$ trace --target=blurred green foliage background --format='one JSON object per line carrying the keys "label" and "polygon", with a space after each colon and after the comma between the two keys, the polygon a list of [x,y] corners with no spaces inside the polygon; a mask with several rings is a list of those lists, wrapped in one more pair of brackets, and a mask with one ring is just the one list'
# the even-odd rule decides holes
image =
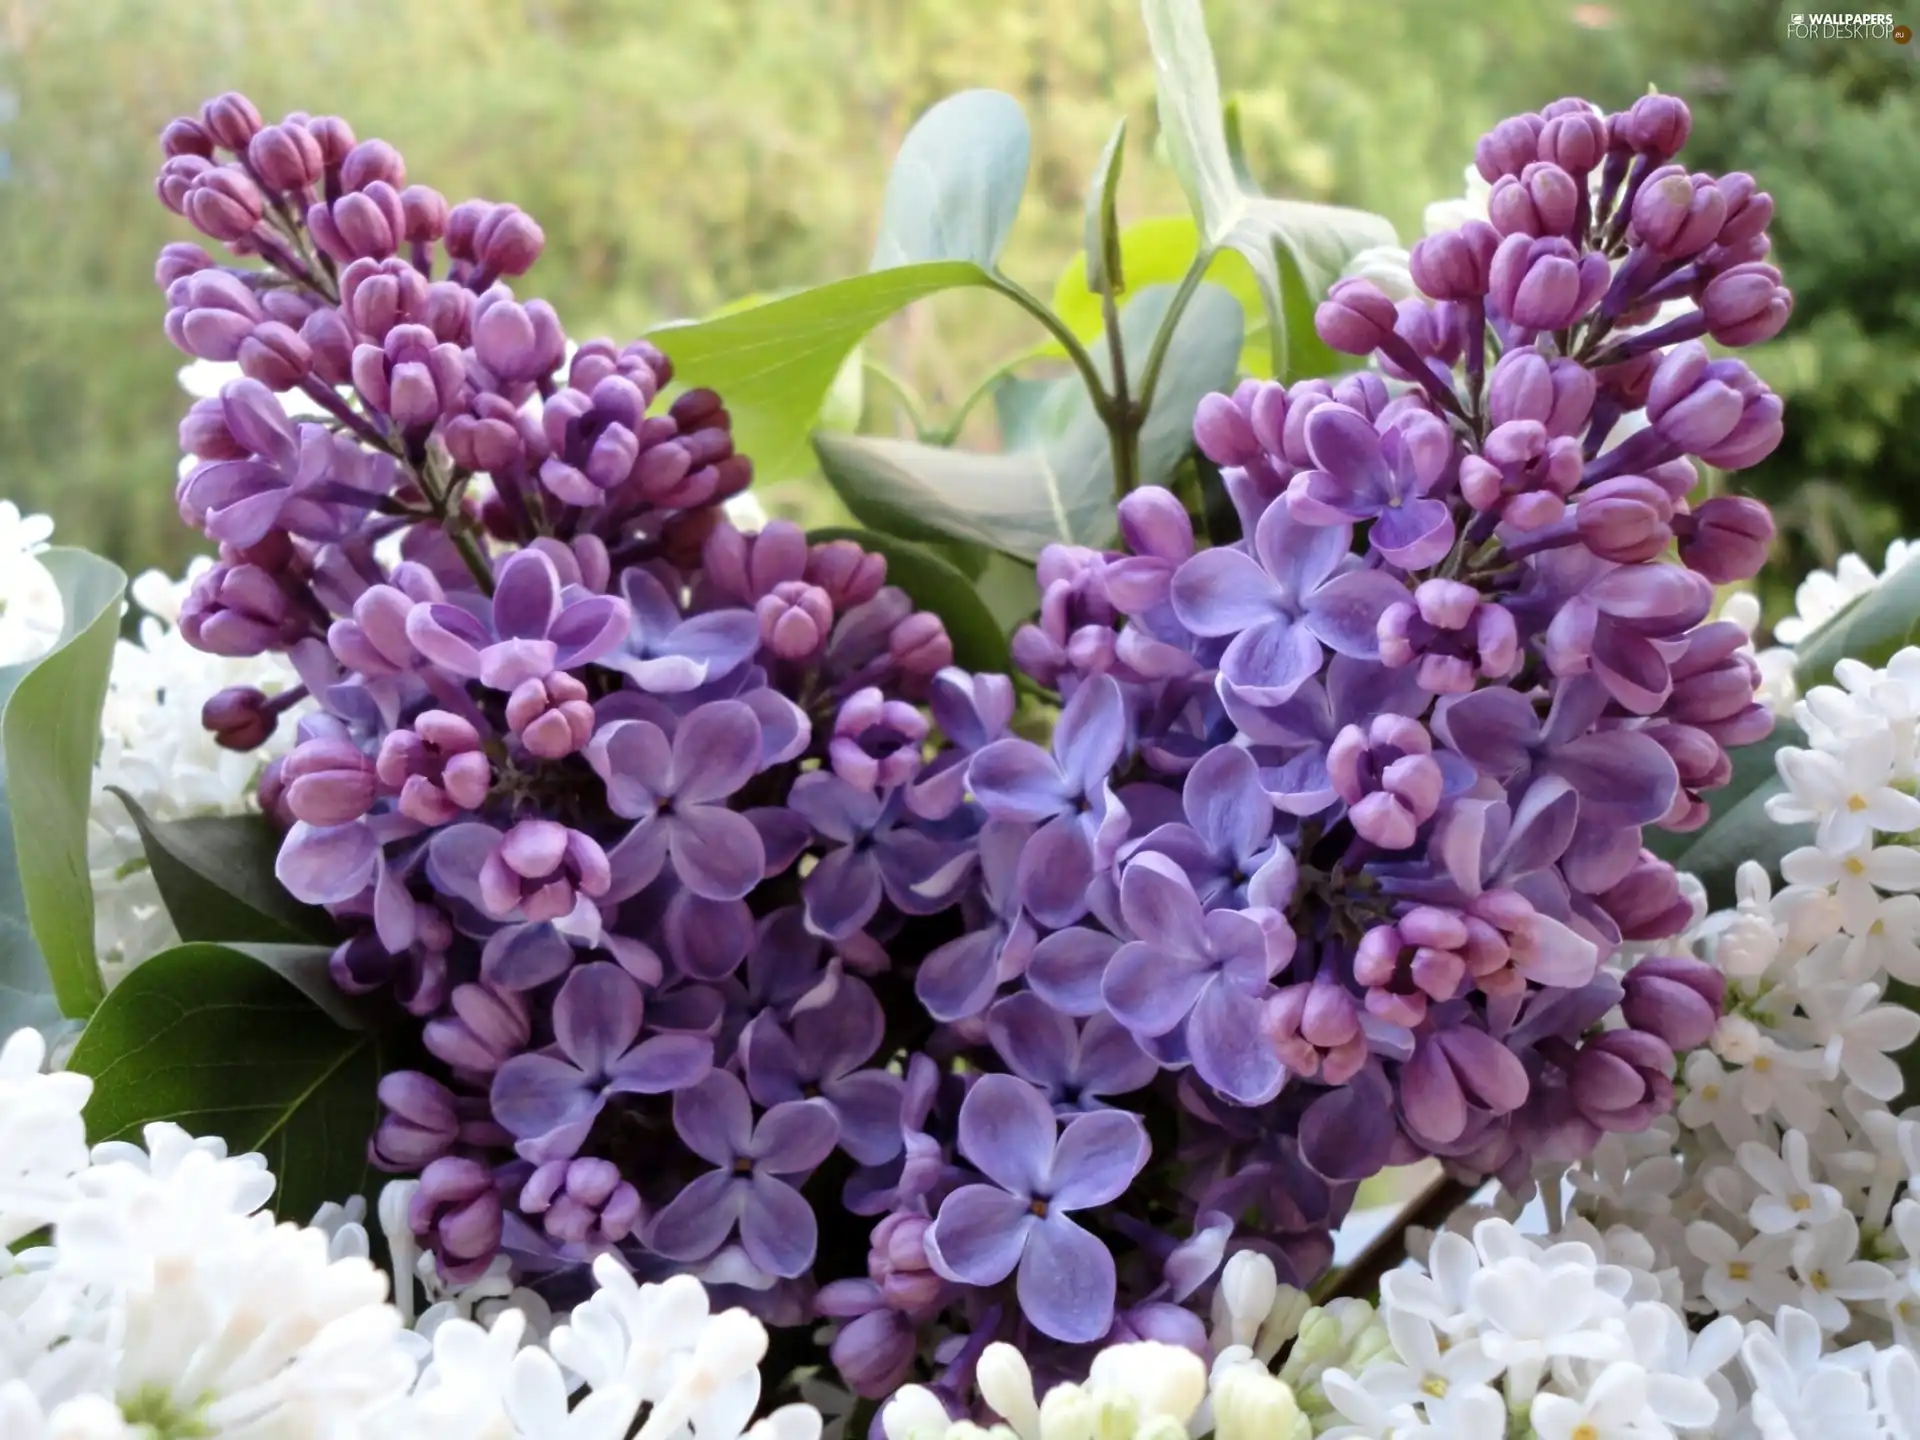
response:
{"label": "blurred green foliage background", "polygon": [[[291,109],[339,113],[404,150],[413,180],[522,204],[546,227],[547,253],[520,289],[552,298],[575,335],[628,338],[653,322],[704,313],[745,294],[820,281],[864,268],[890,155],[916,114],[947,92],[974,85],[1006,89],[1026,105],[1034,130],[1033,175],[1006,269],[1044,296],[1078,244],[1085,181],[1117,114],[1129,115],[1135,140],[1122,199],[1127,219],[1184,209],[1171,172],[1151,158],[1153,74],[1132,0],[410,0],[10,0],[0,23],[0,494],[55,515],[63,541],[99,548],[130,566],[178,565],[198,542],[172,515],[178,357],[161,335],[152,253],[187,228],[150,198],[156,131],[168,117],[227,87],[246,90],[270,117]],[[1920,530],[1920,454],[1901,424],[1920,391],[1920,45],[1790,39],[1786,7],[1746,0],[1370,0],[1208,0],[1225,87],[1240,98],[1250,157],[1266,191],[1382,211],[1410,241],[1426,202],[1458,193],[1474,138],[1498,116],[1573,92],[1615,108],[1652,85],[1687,96],[1698,120],[1687,158],[1698,168],[1753,170],[1778,199],[1774,252],[1798,298],[1794,324],[1754,362],[1790,400],[1788,442],[1762,469],[1736,478],[1782,507],[1783,575]],[[954,402],[987,366],[1039,338],[1015,309],[952,296],[900,317],[869,348],[940,405]],[[869,426],[886,427],[885,392],[868,388]]]}

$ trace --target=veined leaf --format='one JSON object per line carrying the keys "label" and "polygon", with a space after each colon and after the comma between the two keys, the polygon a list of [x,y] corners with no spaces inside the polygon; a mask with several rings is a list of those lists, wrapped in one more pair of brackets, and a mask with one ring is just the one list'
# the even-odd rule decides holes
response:
{"label": "veined leaf", "polygon": [[1010,95],[976,88],[947,97],[922,115],[905,137],[891,169],[885,191],[880,231],[870,268],[875,271],[932,261],[970,261],[988,269],[994,266],[1018,212],[1027,175],[1030,146],[1029,128],[1021,107]]}
{"label": "veined leaf", "polygon": [[135,969],[103,1001],[73,1050],[69,1067],[94,1079],[94,1092],[85,1112],[92,1141],[137,1138],[144,1125],[171,1120],[199,1135],[221,1136],[235,1153],[262,1151],[279,1181],[273,1207],[287,1218],[302,1220],[324,1202],[367,1193],[373,1181],[365,1145],[380,1116],[375,1091],[382,1069],[382,1041],[377,1033],[342,1028],[295,984],[271,966],[229,947],[189,943],[154,956]]}

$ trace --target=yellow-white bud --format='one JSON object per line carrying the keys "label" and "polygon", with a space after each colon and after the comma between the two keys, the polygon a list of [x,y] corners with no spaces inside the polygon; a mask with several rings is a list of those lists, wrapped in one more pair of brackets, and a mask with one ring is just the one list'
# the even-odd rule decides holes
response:
{"label": "yellow-white bud", "polygon": [[1093,1359],[1087,1387],[1099,1396],[1118,1395],[1129,1397],[1142,1418],[1169,1417],[1184,1427],[1198,1409],[1207,1394],[1207,1369],[1198,1356],[1186,1348],[1161,1342],[1149,1341],[1116,1345],[1103,1350]]}
{"label": "yellow-white bud", "polygon": [[1040,1433],[1040,1412],[1034,1393],[1031,1371],[1021,1353],[1011,1345],[995,1341],[982,1352],[976,1367],[976,1381],[982,1398],[989,1407],[1000,1416],[1021,1440],[1038,1440]]}
{"label": "yellow-white bud", "polygon": [[1216,1440],[1283,1440],[1292,1434],[1300,1414],[1292,1389],[1270,1373],[1251,1364],[1230,1368],[1217,1376],[1211,1392]]}
{"label": "yellow-white bud", "polygon": [[950,1418],[943,1404],[930,1389],[917,1385],[906,1385],[897,1390],[881,1411],[882,1428],[888,1440],[939,1440],[948,1430]]}

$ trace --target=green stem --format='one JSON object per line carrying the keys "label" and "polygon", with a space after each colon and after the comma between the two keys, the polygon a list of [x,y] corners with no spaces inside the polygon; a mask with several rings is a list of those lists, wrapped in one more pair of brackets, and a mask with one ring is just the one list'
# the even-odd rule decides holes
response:
{"label": "green stem", "polygon": [[1131,401],[1118,309],[1109,279],[1101,291],[1101,303],[1113,385],[1113,406],[1108,422],[1117,496],[1124,497],[1132,492],[1139,484],[1138,439],[1145,412],[1143,406],[1137,413]]}
{"label": "green stem", "polygon": [[944,447],[954,444],[973,408],[995,388],[999,382],[1033,357],[1026,354],[1014,356],[995,367],[964,397],[946,424],[934,430],[925,437],[931,443]]}
{"label": "green stem", "polygon": [[881,381],[907,416],[917,439],[926,439],[927,432],[924,415],[917,398],[904,380],[882,364],[871,360],[863,359],[862,368],[866,373]]}
{"label": "green stem", "polygon": [[453,498],[458,486],[441,487],[433,474],[433,465],[429,462],[415,466],[415,473],[435,519],[454,546],[483,594],[490,596],[494,593],[494,575],[489,561],[465,522],[465,517],[456,513],[458,508]]}
{"label": "green stem", "polygon": [[1016,282],[995,272],[989,280],[992,288],[1024,309],[1058,340],[1079,372],[1092,398],[1096,410],[1104,419],[1110,415],[1113,403],[1086,348],[1066,324],[1043,302]]}
{"label": "green stem", "polygon": [[1151,409],[1161,372],[1174,335],[1184,311],[1199,287],[1216,252],[1213,247],[1204,247],[1199,251],[1182,280],[1154,337],[1140,380],[1139,395],[1135,405],[1142,423]]}

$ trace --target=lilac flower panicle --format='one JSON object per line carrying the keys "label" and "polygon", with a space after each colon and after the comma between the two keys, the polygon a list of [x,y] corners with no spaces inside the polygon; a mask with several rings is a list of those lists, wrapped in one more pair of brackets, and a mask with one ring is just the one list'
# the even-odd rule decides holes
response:
{"label": "lilac flower panicle", "polygon": [[1314,1283],[1358,1185],[1383,1167],[1436,1156],[1458,1179],[1514,1181],[1654,1121],[1673,1103],[1675,1055],[1715,1032],[1727,997],[1713,972],[1662,944],[1690,914],[1647,829],[1703,825],[1740,747],[1771,725],[1738,627],[1710,620],[1714,590],[1760,569],[1774,526],[1757,500],[1695,494],[1701,464],[1738,472],[1779,443],[1782,403],[1731,350],[1778,334],[1793,300],[1767,256],[1772,201],[1749,177],[1696,175],[1677,162],[1691,119],[1664,95],[1609,117],[1576,100],[1501,123],[1475,149],[1490,214],[1412,248],[1413,297],[1342,280],[1315,319],[1351,373],[1204,397],[1192,424],[1246,538],[1219,545],[1168,490],[1143,486],[1116,504],[1117,550],[1049,545],[1012,658],[1058,707],[1043,739],[1034,694],[954,667],[952,640],[861,545],[777,523],[743,534],[720,507],[752,482],[723,396],[676,383],[661,347],[568,336],[534,281],[546,237],[514,204],[450,198],[410,177],[400,152],[327,116],[268,120],[231,95],[167,129],[157,196],[207,243],[167,245],[154,270],[172,343],[241,374],[185,415],[177,508],[220,549],[181,608],[188,642],[222,656],[284,652],[302,683],[279,697],[223,691],[202,717],[223,746],[253,750],[289,722],[297,740],[261,777],[282,885],[339,922],[334,982],[418,1033],[417,1065],[382,1077],[370,1163],[419,1180],[406,1220],[450,1286],[508,1269],[561,1298],[603,1254],[647,1280],[696,1273],[777,1327],[830,1327],[822,1360],[863,1397],[924,1381],[953,1415],[984,1419],[972,1372],[989,1343],[1008,1340],[1051,1378],[1084,1375],[1092,1345],[1148,1338],[1204,1351],[1232,1251],[1256,1249],[1293,1283]]}

